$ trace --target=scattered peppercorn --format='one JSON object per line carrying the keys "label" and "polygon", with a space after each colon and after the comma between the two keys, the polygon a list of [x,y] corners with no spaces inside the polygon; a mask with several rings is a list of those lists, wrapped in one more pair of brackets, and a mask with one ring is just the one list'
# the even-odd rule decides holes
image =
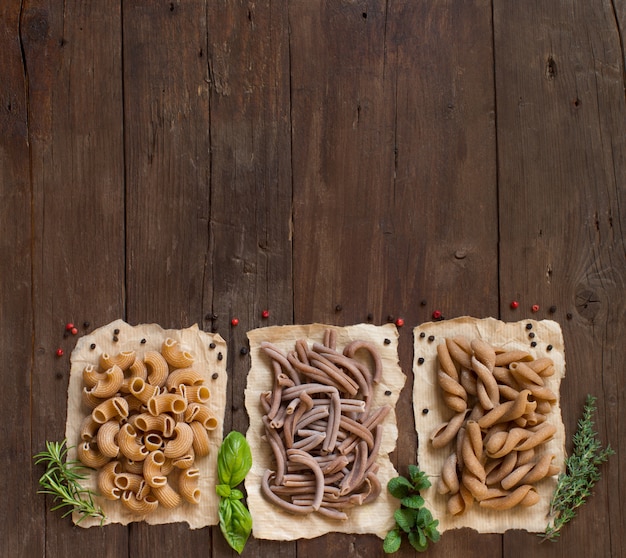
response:
{"label": "scattered peppercorn", "polygon": [[61,357],[65,354],[64,353],[63,349],[59,348],[56,351],[56,355],[57,357]]}
{"label": "scattered peppercorn", "polygon": [[335,311],[338,312],[340,312],[342,310],[342,306],[341,304],[337,304],[335,307]]}
{"label": "scattered peppercorn", "polygon": [[214,380],[218,378],[219,376],[217,372],[214,372],[211,377],[213,378],[211,379],[215,379]]}
{"label": "scattered peppercorn", "polygon": [[421,300],[420,304],[421,306],[425,306],[427,305],[427,301],[424,299],[422,300]]}
{"label": "scattered peppercorn", "polygon": [[433,342],[435,340],[435,336],[434,335],[430,335],[428,338],[429,343],[430,342]]}
{"label": "scattered peppercorn", "polygon": [[386,390],[385,393],[386,396],[389,396],[393,393],[389,390]]}
{"label": "scattered peppercorn", "polygon": [[422,365],[424,363],[425,359],[423,357],[419,357],[417,363],[418,361],[418,365]]}
{"label": "scattered peppercorn", "polygon": [[441,311],[437,310],[434,310],[432,314],[433,319],[438,320],[442,315]]}
{"label": "scattered peppercorn", "polygon": [[531,338],[531,339],[535,337],[535,333],[534,332],[530,332],[532,333],[529,333],[529,338]]}
{"label": "scattered peppercorn", "polygon": [[550,343],[549,345],[547,345],[546,349],[548,350],[546,351],[550,351],[554,348],[553,347]]}
{"label": "scattered peppercorn", "polygon": [[145,344],[147,342],[145,338],[142,338],[140,342],[141,344]]}
{"label": "scattered peppercorn", "polygon": [[210,314],[206,314],[205,316],[205,320],[208,321],[210,321],[212,319],[212,315]]}
{"label": "scattered peppercorn", "polygon": [[514,300],[510,303],[510,307],[513,309],[517,309],[519,306],[519,302],[515,300]]}
{"label": "scattered peppercorn", "polygon": [[246,355],[248,353],[248,349],[246,347],[242,347],[240,350],[240,354],[242,355]]}
{"label": "scattered peppercorn", "polygon": [[56,379],[61,379],[63,378],[63,374],[61,372],[57,372],[56,375]]}
{"label": "scattered peppercorn", "polygon": [[549,311],[552,315],[553,314],[555,313],[557,309],[556,305],[552,305],[551,307],[550,305]]}
{"label": "scattered peppercorn", "polygon": [[391,342],[391,340],[387,338],[386,339],[385,337],[384,342],[385,345],[389,345]]}
{"label": "scattered peppercorn", "polygon": [[536,341],[532,341],[530,345],[532,346],[530,347],[536,347],[537,343]]}
{"label": "scattered peppercorn", "polygon": [[372,313],[368,313],[367,317],[367,321],[370,321],[370,323],[373,319],[373,315]]}
{"label": "scattered peppercorn", "polygon": [[234,327],[238,325],[239,323],[239,319],[235,317],[231,319],[231,325]]}
{"label": "scattered peppercorn", "polygon": [[265,319],[269,318],[270,313],[269,310],[266,309],[262,311],[261,316],[264,320]]}
{"label": "scattered peppercorn", "polygon": [[400,327],[404,326],[404,319],[402,318],[397,318],[395,321],[395,325],[398,327]]}
{"label": "scattered peppercorn", "polygon": [[422,415],[423,414],[425,415],[429,413],[429,409],[428,408],[424,408],[422,411]]}
{"label": "scattered peppercorn", "polygon": [[90,349],[93,350],[96,348],[96,344],[94,343],[93,342],[90,346]]}
{"label": "scattered peppercorn", "polygon": [[531,327],[533,327],[531,323],[527,323],[529,324],[526,324],[526,329],[529,330],[533,328]]}
{"label": "scattered peppercorn", "polygon": [[116,336],[113,336],[112,340],[114,341],[112,342],[118,342],[119,340],[120,339]]}
{"label": "scattered peppercorn", "polygon": [[120,330],[116,328],[117,329],[114,329],[113,333],[115,334],[113,335],[118,335],[120,332]]}
{"label": "scattered peppercorn", "polygon": [[424,333],[426,332],[421,332],[420,334],[420,338],[424,338],[426,334]]}
{"label": "scattered peppercorn", "polygon": [[532,304],[531,311],[534,313],[538,312],[540,308],[539,305],[535,304],[533,306]]}
{"label": "scattered peppercorn", "polygon": [[73,327],[74,329],[74,324],[70,322],[68,323],[67,323],[65,327],[66,331],[71,331]]}
{"label": "scattered peppercorn", "polygon": [[86,329],[90,327],[90,322],[86,321],[83,324],[83,328]]}
{"label": "scattered peppercorn", "polygon": [[219,361],[223,360],[223,354],[220,352],[218,352],[217,359]]}
{"label": "scattered peppercorn", "polygon": [[75,327],[73,327],[70,331],[72,335],[77,335],[78,331],[79,330]]}
{"label": "scattered peppercorn", "polygon": [[393,315],[388,315],[387,318],[387,322],[392,323],[390,322],[394,322],[394,318],[395,319]]}
{"label": "scattered peppercorn", "polygon": [[570,320],[574,317],[573,316],[572,313],[567,313],[566,316],[567,319]]}
{"label": "scattered peppercorn", "polygon": [[210,350],[211,349],[215,349],[216,348],[216,344],[213,342],[212,341],[209,345]]}

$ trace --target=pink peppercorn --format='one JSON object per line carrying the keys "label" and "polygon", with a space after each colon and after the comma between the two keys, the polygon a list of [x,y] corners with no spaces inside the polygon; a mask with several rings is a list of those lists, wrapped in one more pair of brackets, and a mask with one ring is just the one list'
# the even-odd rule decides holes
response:
{"label": "pink peppercorn", "polygon": [[77,335],[78,331],[79,330],[75,327],[72,327],[70,331],[72,335]]}
{"label": "pink peppercorn", "polygon": [[67,323],[65,327],[66,331],[70,331],[75,327],[73,323],[69,322],[70,323]]}
{"label": "pink peppercorn", "polygon": [[236,326],[240,323],[239,322],[238,318],[232,318],[231,320],[231,324],[232,326]]}
{"label": "pink peppercorn", "polygon": [[267,309],[262,311],[261,316],[263,319],[267,319],[268,318],[270,314],[269,309],[268,311]]}
{"label": "pink peppercorn", "polygon": [[64,353],[63,349],[59,348],[56,351],[56,355],[57,357],[61,357],[65,354]]}
{"label": "pink peppercorn", "polygon": [[405,323],[403,318],[398,318],[395,320],[395,324],[397,327],[401,327],[404,326],[404,322]]}
{"label": "pink peppercorn", "polygon": [[510,303],[510,307],[513,309],[517,309],[519,306],[519,302],[515,300]]}
{"label": "pink peppercorn", "polygon": [[441,318],[442,314],[441,311],[437,310],[434,310],[432,314],[433,319],[437,319]]}
{"label": "pink peppercorn", "polygon": [[540,307],[538,306],[540,305],[534,304],[531,308],[532,312],[536,313],[537,312],[538,312]]}

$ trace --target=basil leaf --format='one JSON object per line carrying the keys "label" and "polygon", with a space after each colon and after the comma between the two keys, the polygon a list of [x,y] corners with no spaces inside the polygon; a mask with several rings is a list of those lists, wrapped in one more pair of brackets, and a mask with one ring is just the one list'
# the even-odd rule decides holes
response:
{"label": "basil leaf", "polygon": [[243,494],[240,490],[236,489],[231,489],[229,497],[232,500],[239,500],[243,499],[244,495]]}
{"label": "basil leaf", "polygon": [[401,545],[402,540],[400,532],[396,528],[387,533],[383,543],[383,549],[385,553],[394,553],[398,551]]}
{"label": "basil leaf", "polygon": [[227,484],[231,487],[234,487],[241,483],[250,469],[252,464],[251,450],[244,436],[240,433],[232,430],[224,440],[218,453],[218,476],[221,484]]}
{"label": "basil leaf", "polygon": [[229,485],[227,484],[220,484],[216,486],[216,493],[220,496],[225,498],[229,497],[231,493],[231,489]]}
{"label": "basil leaf", "polygon": [[222,499],[219,506],[220,529],[224,537],[231,547],[239,554],[242,552],[252,529],[252,519],[250,513],[240,500]]}

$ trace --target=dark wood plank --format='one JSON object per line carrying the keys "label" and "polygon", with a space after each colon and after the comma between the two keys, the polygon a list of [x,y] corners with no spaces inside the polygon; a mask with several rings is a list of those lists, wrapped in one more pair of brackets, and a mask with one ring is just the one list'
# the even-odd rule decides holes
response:
{"label": "dark wood plank", "polygon": [[[210,73],[211,137],[211,207],[210,214],[211,250],[207,264],[204,312],[218,317],[207,322],[207,326],[217,330],[228,342],[229,398],[225,433],[232,429],[245,433],[249,424],[244,405],[244,393],[250,361],[248,355],[240,352],[248,346],[245,331],[267,325],[288,324],[293,321],[291,219],[292,186],[291,177],[288,24],[285,2],[254,2],[208,3],[208,65]],[[245,556],[294,556],[295,544],[261,541],[250,538],[245,549]],[[213,556],[236,556],[219,533],[214,539]],[[267,319],[261,318],[264,308],[271,312]],[[240,320],[237,326],[229,325],[232,318]]]}
{"label": "dark wood plank", "polygon": [[0,8],[0,72],[3,82],[0,89],[0,220],[3,229],[0,238],[0,260],[3,264],[0,285],[0,349],[7,364],[2,370],[3,388],[0,393],[0,401],[5,412],[0,432],[7,446],[0,459],[0,466],[5,473],[2,483],[6,498],[0,511],[0,523],[3,527],[0,548],[0,555],[41,555],[44,545],[44,533],[40,527],[40,518],[44,512],[44,500],[33,492],[40,472],[33,465],[31,457],[38,449],[33,443],[31,431],[31,402],[30,383],[34,374],[32,353],[33,311],[31,293],[31,276],[32,254],[30,156],[28,142],[28,83],[19,34],[21,9],[20,2],[4,2]]}
{"label": "dark wood plank", "polygon": [[[366,320],[369,313],[376,324],[402,316],[407,324],[401,331],[400,362],[409,379],[397,410],[401,429],[395,460],[404,474],[408,463],[415,463],[416,444],[411,399],[412,326],[429,319],[433,310],[439,309],[448,317],[466,314],[484,316],[497,314],[497,223],[493,76],[491,70],[491,9],[485,1],[469,5],[402,2],[345,4],[297,1],[291,6],[292,46],[294,205],[295,321],[302,322],[358,323]],[[298,555],[309,556],[346,552],[354,556],[361,537],[330,535],[317,540],[298,542]],[[450,533],[431,551],[436,555],[451,555],[470,548],[499,547],[500,537],[467,533]],[[381,552],[381,541],[372,536],[367,545],[371,552]],[[401,554],[413,554],[407,544]]]}
{"label": "dark wood plank", "polygon": [[[123,309],[123,240],[124,236],[122,122],[120,52],[120,14],[112,1],[86,7],[80,2],[66,2],[61,10],[42,1],[25,2],[21,23],[28,88],[28,115],[32,186],[33,259],[32,263],[33,339],[34,367],[31,380],[32,396],[31,422],[34,450],[43,450],[45,440],[61,440],[64,435],[70,353],[75,339],[63,337],[65,323],[71,321],[81,324],[86,321],[97,325],[119,316]],[[88,554],[94,546],[105,548],[103,555],[120,556],[126,554],[126,530],[118,526],[87,532],[76,528],[57,512],[37,516],[45,536],[45,551],[51,555]],[[62,359],[55,356],[56,347],[64,348],[65,355]]]}
{"label": "dark wood plank", "polygon": [[[617,447],[624,443],[624,394],[621,388],[625,305],[623,296],[626,267],[624,260],[624,217],[620,210],[625,200],[626,159],[623,54],[619,30],[611,2],[596,1],[572,6],[569,1],[523,7],[515,2],[498,3],[494,9],[497,88],[501,258],[500,277],[503,310],[511,298],[519,296],[526,315],[534,302],[542,307],[536,317],[556,319],[563,327],[568,372],[561,389],[563,416],[569,441],[575,429],[587,392],[598,396],[597,427],[603,440]],[[623,556],[625,521],[620,511],[619,470],[624,468],[624,456],[613,457],[593,495],[574,523],[567,526],[558,545],[539,545],[531,535],[518,531],[505,536],[505,553],[511,556],[526,556],[530,551],[537,556]],[[504,311],[506,317],[514,317],[512,311]],[[554,314],[547,309],[555,304]]]}
{"label": "dark wood plank", "polygon": [[[124,108],[126,171],[126,258],[127,318],[130,323],[157,323],[166,328],[181,328],[202,323],[203,285],[209,241],[207,216],[209,207],[209,123],[206,54],[206,9],[204,1],[187,2],[143,2],[125,3],[123,7]],[[206,552],[211,547],[211,528],[190,530],[184,522],[151,527],[143,522],[130,525],[129,554],[136,557],[156,555],[189,556],[201,549]]]}

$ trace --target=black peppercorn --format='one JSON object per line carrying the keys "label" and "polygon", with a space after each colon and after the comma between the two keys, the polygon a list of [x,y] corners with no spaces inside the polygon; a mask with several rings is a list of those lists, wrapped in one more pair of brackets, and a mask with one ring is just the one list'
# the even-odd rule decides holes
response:
{"label": "black peppercorn", "polygon": [[393,393],[389,390],[386,390],[385,393],[386,396],[389,396]]}
{"label": "black peppercorn", "polygon": [[367,321],[372,321],[373,319],[373,315],[372,313],[368,313],[367,317]]}
{"label": "black peppercorn", "polygon": [[90,346],[90,349],[93,350],[96,348],[96,344],[94,343],[93,342]]}
{"label": "black peppercorn", "polygon": [[209,348],[211,349],[215,349],[216,348],[216,344],[212,342],[209,344]]}
{"label": "black peppercorn", "polygon": [[435,340],[435,336],[434,335],[430,335],[428,338],[429,343],[430,342],[433,342]]}
{"label": "black peppercorn", "polygon": [[144,338],[142,338],[140,342],[142,344],[144,344],[148,341]]}
{"label": "black peppercorn", "polygon": [[116,328],[117,329],[114,329],[113,333],[115,334],[113,335],[118,335],[120,332],[120,330]]}
{"label": "black peppercorn", "polygon": [[424,408],[422,411],[422,414],[426,415],[427,413],[428,415],[429,410],[428,408]]}
{"label": "black peppercorn", "polygon": [[420,338],[424,338],[426,336],[425,332],[421,332],[420,334]]}
{"label": "black peppercorn", "polygon": [[218,376],[218,373],[214,372],[216,373],[213,373],[211,377],[213,378],[211,379],[215,379],[214,380],[218,378],[219,374]]}
{"label": "black peppercorn", "polygon": [[423,357],[419,357],[417,363],[418,361],[418,365],[422,365],[424,363],[424,359]]}
{"label": "black peppercorn", "polygon": [[219,361],[223,360],[223,354],[220,352],[218,352],[217,359]]}
{"label": "black peppercorn", "polygon": [[530,332],[532,333],[529,333],[529,338],[531,338],[531,339],[535,337],[535,333],[534,332]]}
{"label": "black peppercorn", "polygon": [[384,339],[384,344],[387,345],[391,344],[391,340],[387,338]]}
{"label": "black peppercorn", "polygon": [[533,327],[531,323],[527,323],[529,324],[526,324],[526,329],[529,330],[533,328],[531,327]]}
{"label": "black peppercorn", "polygon": [[83,323],[83,327],[86,329],[90,327],[90,322],[86,321]]}
{"label": "black peppercorn", "polygon": [[536,347],[537,343],[538,342],[532,341],[530,345],[532,346],[530,347]]}
{"label": "black peppercorn", "polygon": [[553,347],[550,343],[549,345],[547,345],[546,349],[548,350],[546,351],[550,351],[554,348]]}
{"label": "black peppercorn", "polygon": [[246,355],[248,353],[248,349],[246,347],[242,347],[240,350],[240,354],[242,355]]}
{"label": "black peppercorn", "polygon": [[574,317],[573,316],[572,313],[567,313],[566,316],[567,319],[570,320]]}
{"label": "black peppercorn", "polygon": [[113,336],[112,340],[114,341],[112,342],[118,342],[119,340],[117,336],[115,336],[117,335]]}
{"label": "black peppercorn", "polygon": [[555,313],[557,309],[556,305],[552,305],[551,307],[550,305],[549,312],[553,314],[554,313]]}
{"label": "black peppercorn", "polygon": [[341,304],[337,304],[335,307],[335,311],[338,312],[340,312],[342,310],[342,306]]}

